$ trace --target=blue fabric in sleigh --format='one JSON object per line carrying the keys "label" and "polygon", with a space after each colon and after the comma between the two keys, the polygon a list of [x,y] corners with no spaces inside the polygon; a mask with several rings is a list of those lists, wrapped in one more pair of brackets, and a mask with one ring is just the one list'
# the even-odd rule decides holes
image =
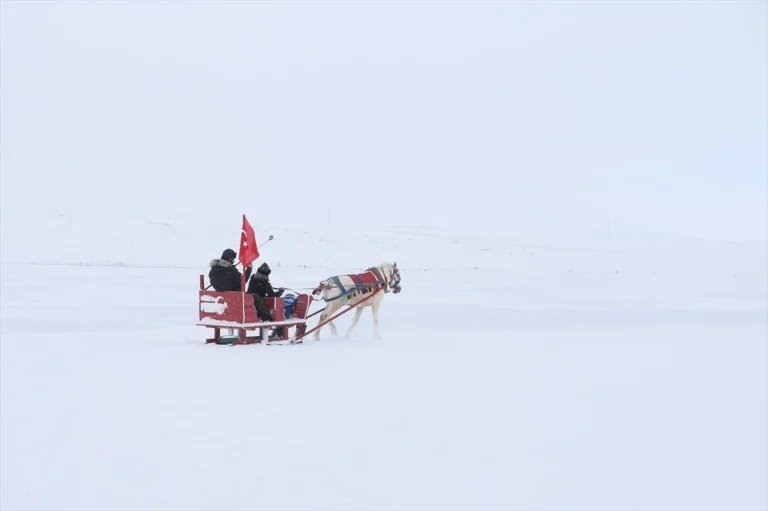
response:
{"label": "blue fabric in sleigh", "polygon": [[298,299],[295,295],[290,294],[283,297],[284,305],[284,309],[285,317],[288,318],[292,317],[294,313],[294,306]]}

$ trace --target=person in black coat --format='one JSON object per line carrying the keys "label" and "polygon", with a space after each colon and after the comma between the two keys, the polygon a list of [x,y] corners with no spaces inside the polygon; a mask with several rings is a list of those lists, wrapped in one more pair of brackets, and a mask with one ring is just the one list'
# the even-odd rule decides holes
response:
{"label": "person in black coat", "polygon": [[257,294],[262,297],[280,297],[285,292],[283,287],[274,290],[269,280],[269,276],[271,272],[269,265],[265,262],[259,267],[254,275],[250,279],[247,292]]}
{"label": "person in black coat", "polygon": [[[211,268],[209,274],[209,278],[211,285],[215,290],[220,292],[229,291],[241,291],[241,280],[242,274],[237,268],[234,263],[236,255],[233,249],[227,249],[222,252],[221,258],[211,260],[209,264]],[[245,270],[245,280],[249,279],[253,270],[252,266],[248,266]]]}
{"label": "person in black coat", "polygon": [[[274,290],[269,280],[271,269],[265,261],[257,270],[250,279],[248,285],[247,292],[254,295],[254,299],[262,303],[264,297],[280,297],[284,291],[283,287]],[[283,327],[277,327],[272,336],[283,336]]]}
{"label": "person in black coat", "polygon": [[[218,292],[229,291],[241,291],[241,273],[234,264],[236,253],[231,249],[226,249],[222,254],[221,258],[210,261],[210,266],[209,279],[212,287]],[[273,321],[273,317],[270,310],[266,307],[260,295],[251,291],[250,285],[246,293],[254,295],[254,307],[259,318],[263,321]],[[253,268],[249,265],[245,271],[245,276],[246,280],[250,279]]]}

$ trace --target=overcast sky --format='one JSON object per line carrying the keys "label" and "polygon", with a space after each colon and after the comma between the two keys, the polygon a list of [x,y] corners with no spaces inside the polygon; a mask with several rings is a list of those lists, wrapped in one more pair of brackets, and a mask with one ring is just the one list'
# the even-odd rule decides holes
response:
{"label": "overcast sky", "polygon": [[1,107],[2,222],[24,222],[32,210],[72,214],[168,216],[213,215],[238,221],[242,212],[263,224],[325,226],[330,203],[333,225],[427,225],[459,230],[501,231],[506,234],[559,233],[601,234],[610,223],[616,234],[649,234],[732,239],[768,238],[768,5],[765,1],[597,2],[351,2],[19,1],[2,1]]}

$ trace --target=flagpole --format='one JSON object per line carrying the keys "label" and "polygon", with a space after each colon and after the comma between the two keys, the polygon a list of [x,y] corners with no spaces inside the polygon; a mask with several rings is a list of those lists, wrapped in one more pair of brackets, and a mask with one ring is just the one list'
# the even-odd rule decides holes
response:
{"label": "flagpole", "polygon": [[241,323],[245,324],[245,289],[246,291],[245,284],[245,277],[244,273],[242,274],[241,275],[241,280],[242,302],[242,319]]}
{"label": "flagpole", "polygon": [[[246,279],[245,275],[247,266],[250,266],[260,256],[258,251],[260,247],[256,245],[256,239],[254,231],[245,214],[242,214],[242,224],[240,241],[239,262],[243,262],[243,271],[241,275],[242,320],[240,324],[245,324],[246,314],[245,309]],[[262,246],[274,239],[274,235],[270,235],[267,241],[260,246]],[[245,335],[245,330],[242,331],[243,335]]]}
{"label": "flagpole", "polygon": [[[244,239],[247,235],[246,226],[250,229],[250,225],[248,222],[245,214],[243,214],[242,219],[241,236],[239,254],[242,263],[242,257],[244,254]],[[242,307],[242,319],[241,323],[244,324],[245,322],[245,294],[246,290],[245,283],[245,278],[246,266],[247,265],[243,264],[243,270],[241,276]],[[254,240],[249,240],[245,238],[248,241],[252,242]]]}

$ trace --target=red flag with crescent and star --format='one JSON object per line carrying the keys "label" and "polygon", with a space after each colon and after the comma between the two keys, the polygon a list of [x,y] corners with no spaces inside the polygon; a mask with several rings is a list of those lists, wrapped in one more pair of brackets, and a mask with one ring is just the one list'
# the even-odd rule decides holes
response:
{"label": "red flag with crescent and star", "polygon": [[259,255],[254,231],[244,213],[243,218],[243,224],[241,234],[239,257],[240,262],[243,264],[243,268],[247,267],[260,256]]}

